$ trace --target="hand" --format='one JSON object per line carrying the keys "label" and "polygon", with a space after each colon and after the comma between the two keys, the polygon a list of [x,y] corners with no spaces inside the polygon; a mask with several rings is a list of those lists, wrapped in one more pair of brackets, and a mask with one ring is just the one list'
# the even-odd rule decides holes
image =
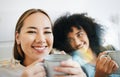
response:
{"label": "hand", "polygon": [[42,64],[39,63],[43,60],[39,60],[30,65],[26,67],[22,74],[22,77],[46,77],[46,73],[44,67],[43,68]]}
{"label": "hand", "polygon": [[119,67],[117,63],[115,61],[111,60],[111,58],[107,56],[104,56],[108,53],[107,52],[103,52],[101,53],[100,53],[97,59],[96,66],[96,70],[95,77],[106,77],[116,71]]}
{"label": "hand", "polygon": [[80,66],[80,64],[76,62],[71,60],[66,60],[68,61],[62,61],[60,67],[55,67],[55,71],[59,72],[63,72],[67,74],[68,75],[57,75],[54,77],[86,77],[85,73],[83,71]]}

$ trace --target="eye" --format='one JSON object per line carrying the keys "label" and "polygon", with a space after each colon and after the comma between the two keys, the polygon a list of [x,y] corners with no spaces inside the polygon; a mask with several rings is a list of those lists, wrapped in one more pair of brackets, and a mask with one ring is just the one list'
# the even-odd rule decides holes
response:
{"label": "eye", "polygon": [[36,33],[36,31],[29,31],[26,33]]}
{"label": "eye", "polygon": [[46,31],[43,33],[48,34],[52,34],[52,31]]}
{"label": "eye", "polygon": [[84,34],[84,32],[80,32],[76,35],[79,37],[82,37]]}

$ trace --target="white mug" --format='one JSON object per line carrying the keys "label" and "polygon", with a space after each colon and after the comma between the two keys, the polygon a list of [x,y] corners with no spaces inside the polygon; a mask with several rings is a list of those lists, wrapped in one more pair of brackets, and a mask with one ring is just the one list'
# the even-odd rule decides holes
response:
{"label": "white mug", "polygon": [[57,66],[59,66],[61,61],[64,61],[72,58],[71,57],[70,55],[58,54],[50,54],[52,55],[47,55],[49,56],[45,57],[44,66],[46,70],[47,74],[47,77],[54,77],[55,74],[59,75],[60,74],[64,74],[66,73],[58,72],[54,71],[54,67]]}

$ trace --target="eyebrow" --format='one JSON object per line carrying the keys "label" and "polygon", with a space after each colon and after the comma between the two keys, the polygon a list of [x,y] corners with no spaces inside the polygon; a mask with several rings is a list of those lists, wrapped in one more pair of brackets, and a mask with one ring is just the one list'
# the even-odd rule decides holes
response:
{"label": "eyebrow", "polygon": [[[27,28],[29,29],[38,29],[35,27],[30,26],[30,27]],[[44,27],[44,29],[51,29],[51,27]]]}
{"label": "eyebrow", "polygon": [[36,29],[36,27],[31,27],[33,26],[29,27],[27,28],[29,29]]}
{"label": "eyebrow", "polygon": [[43,29],[51,29],[51,27],[46,27]]}
{"label": "eyebrow", "polygon": [[84,31],[80,30],[75,34],[78,34]]}

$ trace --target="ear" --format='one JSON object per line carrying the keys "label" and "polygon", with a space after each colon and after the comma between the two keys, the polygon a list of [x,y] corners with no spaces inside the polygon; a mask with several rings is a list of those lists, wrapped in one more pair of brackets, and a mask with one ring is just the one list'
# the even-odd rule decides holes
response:
{"label": "ear", "polygon": [[16,31],[15,35],[15,39],[18,45],[19,43],[20,45],[20,34]]}

